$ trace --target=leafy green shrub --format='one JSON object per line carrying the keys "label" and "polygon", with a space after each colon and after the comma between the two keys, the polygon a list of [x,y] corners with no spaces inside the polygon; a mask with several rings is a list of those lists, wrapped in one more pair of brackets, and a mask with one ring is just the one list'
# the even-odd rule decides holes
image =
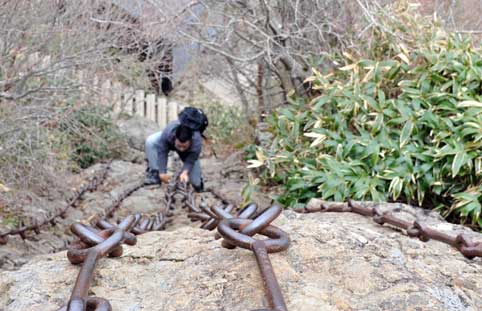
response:
{"label": "leafy green shrub", "polygon": [[249,125],[247,117],[243,113],[240,107],[230,106],[215,102],[196,103],[195,106],[200,107],[207,114],[209,121],[209,125],[205,132],[215,146],[217,144],[231,145],[238,148],[242,147],[251,143],[251,139],[254,134],[254,129]]}
{"label": "leafy green shrub", "polygon": [[60,129],[63,134],[62,141],[70,145],[72,150],[71,159],[81,168],[86,168],[102,160],[120,157],[126,149],[127,143],[111,119],[107,108],[98,106],[89,106],[91,105],[72,110],[61,120]]}
{"label": "leafy green shrub", "polygon": [[270,150],[257,149],[256,159],[251,160],[251,167],[263,167],[262,179],[283,185],[286,191],[279,199],[282,203],[293,206],[305,203],[309,198],[316,197],[339,201],[348,199],[384,201],[388,200],[401,201],[439,209],[446,215],[454,213],[466,221],[481,226],[482,180],[482,51],[472,47],[469,40],[437,33],[431,40],[387,51],[385,58],[358,60],[347,53],[344,58],[345,65],[325,75],[316,70],[309,80],[320,95],[310,101],[303,99],[292,100],[289,106],[281,109],[272,117],[271,124],[275,139]]}

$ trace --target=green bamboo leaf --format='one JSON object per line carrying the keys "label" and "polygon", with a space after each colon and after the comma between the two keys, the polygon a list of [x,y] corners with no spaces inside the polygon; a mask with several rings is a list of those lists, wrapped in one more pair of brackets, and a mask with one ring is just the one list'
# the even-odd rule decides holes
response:
{"label": "green bamboo leaf", "polygon": [[412,133],[414,127],[414,123],[411,121],[407,121],[404,126],[401,132],[400,139],[400,148],[401,148],[405,145],[406,145],[409,140]]}
{"label": "green bamboo leaf", "polygon": [[458,175],[459,172],[463,165],[465,165],[469,159],[468,155],[464,152],[466,151],[460,151],[459,153],[458,151],[453,160],[451,168],[452,172],[452,178],[453,178]]}
{"label": "green bamboo leaf", "polygon": [[399,177],[395,177],[391,182],[389,187],[389,191],[392,195],[393,199],[396,200],[400,195],[402,191],[403,185],[403,181]]}
{"label": "green bamboo leaf", "polygon": [[478,212],[480,213],[481,208],[481,204],[477,201],[473,201],[463,207],[460,212],[462,216],[468,216],[472,213],[476,213]]}
{"label": "green bamboo leaf", "polygon": [[464,101],[457,104],[457,107],[462,108],[472,108],[470,107],[482,108],[482,102],[472,101]]}
{"label": "green bamboo leaf", "polygon": [[260,167],[264,165],[264,162],[256,160],[249,160],[247,161],[251,164],[246,167],[248,168],[256,168]]}
{"label": "green bamboo leaf", "polygon": [[475,172],[477,176],[482,175],[482,157],[477,157],[479,158],[476,158],[474,162],[475,162],[474,168],[475,166]]}

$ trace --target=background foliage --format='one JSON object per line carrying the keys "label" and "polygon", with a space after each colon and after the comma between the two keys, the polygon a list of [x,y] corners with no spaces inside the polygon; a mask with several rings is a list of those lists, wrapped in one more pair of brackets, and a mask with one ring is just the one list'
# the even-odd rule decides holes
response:
{"label": "background foliage", "polygon": [[292,98],[289,105],[277,111],[270,120],[275,138],[270,148],[258,148],[250,161],[252,167],[263,167],[261,175],[263,181],[282,185],[286,191],[278,198],[282,203],[292,206],[303,204],[313,197],[339,201],[351,198],[359,200],[400,201],[438,209],[446,216],[457,215],[464,222],[482,227],[481,209],[482,191],[482,50],[473,46],[469,38],[446,34],[433,25],[427,25],[402,11],[399,18],[374,30],[374,43],[365,50],[364,55],[346,52],[332,57],[339,67],[328,72],[313,71],[313,76],[307,79],[316,95],[311,98]]}

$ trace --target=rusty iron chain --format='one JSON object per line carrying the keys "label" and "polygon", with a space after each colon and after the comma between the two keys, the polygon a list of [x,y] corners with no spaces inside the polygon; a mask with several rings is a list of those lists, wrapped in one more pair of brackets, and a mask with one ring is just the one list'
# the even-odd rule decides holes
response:
{"label": "rusty iron chain", "polygon": [[[283,251],[287,249],[289,245],[289,239],[287,234],[277,227],[270,225],[282,212],[281,207],[274,205],[260,213],[256,215],[258,207],[253,203],[247,205],[233,216],[234,204],[229,204],[229,200],[221,198],[224,205],[210,207],[206,204],[201,203],[198,207],[191,204],[186,204],[189,209],[188,217],[193,221],[201,221],[201,228],[208,230],[213,230],[217,228],[216,239],[223,238],[222,242],[222,246],[229,249],[233,249],[237,246],[247,249],[252,250],[256,258],[271,309],[259,309],[254,311],[288,311],[277,279],[270,260],[268,254]],[[269,238],[262,240],[257,240],[252,237],[256,234],[260,234]],[[186,191],[187,198],[186,201],[191,201],[190,192]],[[219,194],[214,196],[220,198]]]}
{"label": "rusty iron chain", "polygon": [[59,311],[111,311],[112,307],[106,299],[88,296],[88,292],[96,264],[101,258],[106,256],[115,257],[121,256],[123,252],[122,243],[130,245],[135,245],[137,241],[136,236],[129,232],[139,219],[132,215],[127,217],[118,226],[110,225],[108,229],[100,230],[78,223],[73,224],[71,228],[72,232],[79,238],[79,241],[72,243],[67,253],[67,257],[72,264],[83,264],[80,270],[67,306],[60,308]]}
{"label": "rusty iron chain", "polygon": [[[137,240],[135,236],[145,233],[149,231],[162,230],[169,221],[167,213],[168,209],[158,212],[153,215],[142,215],[138,213],[130,215],[117,225],[113,225],[104,219],[95,218],[90,221],[95,226],[88,226],[81,223],[76,223],[71,226],[71,231],[80,239],[71,244],[67,253],[67,257],[72,264],[83,264],[79,274],[67,306],[61,308],[57,311],[111,311],[112,307],[106,299],[87,296],[89,285],[93,277],[95,267],[98,260],[107,255],[110,257],[118,257],[122,255],[122,242],[131,245],[135,245]],[[143,186],[143,182],[139,182],[130,187],[116,198],[106,210],[105,215],[110,217],[126,198]]]}
{"label": "rusty iron chain", "polygon": [[[135,220],[135,224],[131,227],[130,232],[136,235],[140,235],[152,231],[159,231],[165,229],[166,224],[170,222],[170,220],[165,213],[161,212],[157,212],[156,214],[152,215],[142,215],[139,213],[134,214]],[[105,220],[100,220],[96,223],[96,227],[103,229],[110,229],[115,226],[111,224]]]}
{"label": "rusty iron chain", "polygon": [[95,191],[105,180],[111,168],[111,162],[108,162],[100,172],[96,174],[86,183],[81,185],[80,188],[74,191],[67,203],[64,207],[58,210],[50,216],[41,220],[34,219],[30,221],[31,225],[22,225],[18,228],[12,229],[6,232],[0,233],[0,245],[5,245],[8,241],[8,236],[19,235],[23,239],[27,239],[27,233],[33,231],[36,235],[40,234],[40,229],[43,227],[48,225],[55,226],[57,217],[65,218],[67,210],[75,206],[84,194],[88,192]]}
{"label": "rusty iron chain", "polygon": [[[275,274],[268,254],[284,251],[288,248],[290,242],[287,234],[279,228],[271,225],[271,222],[279,216],[282,210],[280,206],[274,205],[264,211],[253,219],[233,218],[227,218],[220,221],[218,227],[218,231],[230,249],[232,245],[247,249],[252,250],[256,258],[258,264],[270,305],[271,311],[288,311],[278,282]],[[262,234],[269,239],[259,240],[252,238],[256,234]]]}
{"label": "rusty iron chain", "polygon": [[[200,221],[202,229],[211,230],[217,229],[216,239],[222,238],[222,246],[229,249],[238,247],[251,250],[256,258],[271,309],[258,309],[253,311],[288,311],[268,254],[286,250],[290,243],[287,233],[271,224],[281,213],[281,207],[274,205],[258,214],[257,204],[249,204],[237,212],[235,205],[216,190],[208,189],[222,204],[215,206],[208,206],[204,201],[197,205],[192,185],[178,182],[179,173],[168,184],[164,199],[165,210],[154,215],[144,217],[140,214],[131,215],[115,226],[105,220],[95,220],[95,227],[77,223],[71,226],[71,230],[80,239],[71,245],[67,254],[69,261],[74,264],[83,263],[68,304],[58,311],[111,311],[112,307],[108,301],[102,298],[88,296],[88,291],[95,267],[99,259],[106,256],[117,257],[122,256],[122,244],[135,245],[137,240],[135,236],[150,231],[164,229],[178,203],[181,203],[181,207],[188,210],[188,217],[192,222]],[[351,200],[343,203],[329,202],[318,200],[318,204],[311,204],[295,211],[299,213],[332,212],[349,212],[372,218],[377,223],[381,225],[387,224],[396,228],[405,230],[410,237],[416,237],[425,242],[434,239],[448,244],[456,248],[467,258],[482,257],[482,242],[472,242],[466,234],[450,235],[433,229],[417,221],[410,222],[397,217],[390,212],[383,212],[377,207],[371,207],[364,203]],[[111,216],[123,200],[143,186],[139,182],[116,198],[105,214]],[[254,238],[257,233],[268,238],[260,240]]]}
{"label": "rusty iron chain", "polygon": [[332,212],[349,212],[368,217],[372,217],[373,221],[381,225],[387,224],[396,228],[403,229],[409,237],[419,238],[420,241],[426,242],[432,239],[448,244],[460,251],[462,255],[469,259],[477,257],[482,257],[482,242],[472,242],[467,234],[461,233],[457,235],[450,235],[431,228],[425,224],[418,221],[410,222],[396,217],[391,211],[383,212],[377,207],[370,207],[364,203],[351,200],[342,203],[338,202],[330,202],[319,200],[315,200],[316,204],[309,204],[302,208],[294,210],[299,213]]}
{"label": "rusty iron chain", "polygon": [[133,184],[133,185],[128,188],[114,199],[111,203],[109,207],[106,208],[105,212],[105,216],[108,217],[112,217],[117,209],[118,209],[123,201],[136,191],[143,187],[144,186],[142,181],[134,183]]}
{"label": "rusty iron chain", "polygon": [[[112,306],[106,299],[88,296],[88,291],[93,275],[95,267],[99,259],[106,256],[113,257],[118,257],[122,255],[122,244],[135,245],[137,240],[135,236],[153,230],[162,230],[169,221],[169,211],[176,208],[176,203],[180,201],[182,208],[188,209],[188,217],[193,221],[202,221],[201,229],[213,230],[217,228],[216,239],[223,238],[221,246],[231,249],[238,247],[252,250],[257,261],[270,305],[270,309],[259,309],[255,311],[288,311],[268,254],[282,251],[287,249],[289,245],[288,235],[280,229],[271,225],[272,221],[278,217],[282,210],[279,206],[273,206],[256,215],[258,208],[256,204],[250,204],[235,213],[234,205],[230,204],[210,207],[203,202],[197,207],[194,191],[191,185],[182,183],[175,178],[168,185],[164,202],[166,207],[164,211],[151,216],[142,216],[138,213],[127,217],[116,226],[105,220],[94,220],[95,227],[76,223],[71,226],[71,231],[78,237],[78,241],[72,243],[67,254],[69,261],[73,264],[83,264],[79,273],[67,306],[62,307],[57,311],[112,311]],[[111,216],[122,201],[142,186],[130,188],[118,197],[108,209],[106,215]],[[265,235],[269,239],[257,240],[252,237],[257,234]],[[220,200],[226,204],[228,200]]]}

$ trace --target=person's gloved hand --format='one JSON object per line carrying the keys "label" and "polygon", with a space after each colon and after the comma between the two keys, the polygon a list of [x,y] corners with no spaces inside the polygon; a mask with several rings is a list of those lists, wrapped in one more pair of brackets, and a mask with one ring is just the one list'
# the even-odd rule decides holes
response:
{"label": "person's gloved hand", "polygon": [[187,183],[189,180],[188,171],[184,171],[180,174],[179,179],[179,181],[183,183]]}
{"label": "person's gloved hand", "polygon": [[167,174],[162,174],[163,173],[159,174],[159,175],[161,182],[165,183],[169,183],[169,181],[171,177],[171,176]]}

